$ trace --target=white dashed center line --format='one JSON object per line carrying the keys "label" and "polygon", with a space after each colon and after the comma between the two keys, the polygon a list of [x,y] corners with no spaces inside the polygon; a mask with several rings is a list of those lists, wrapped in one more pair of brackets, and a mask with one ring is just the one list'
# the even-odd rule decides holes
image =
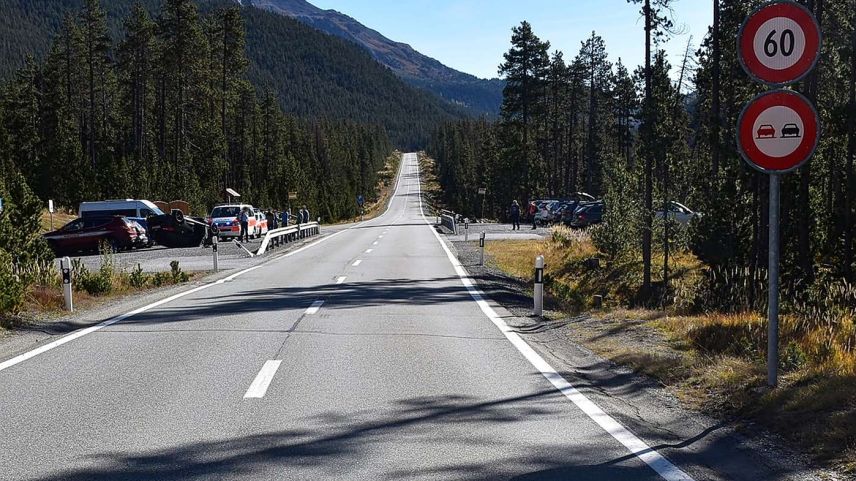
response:
{"label": "white dashed center line", "polygon": [[346,278],[347,277],[343,276],[337,279],[336,284],[339,285],[343,284],[345,282]]}
{"label": "white dashed center line", "polygon": [[265,362],[265,363],[244,396],[244,399],[259,399],[264,397],[269,386],[282,361],[278,360],[270,360]]}
{"label": "white dashed center line", "polygon": [[372,250],[374,249],[369,248],[371,249],[368,249],[364,252],[368,254],[369,254],[374,251]]}
{"label": "white dashed center line", "polygon": [[351,265],[354,267],[355,267],[359,266],[362,262],[362,260],[357,260]]}
{"label": "white dashed center line", "polygon": [[308,315],[312,315],[317,313],[320,309],[324,302],[323,300],[319,300],[314,302],[313,303],[309,308],[308,307],[305,313]]}
{"label": "white dashed center line", "polygon": [[376,241],[372,244],[376,246],[380,244],[378,243],[380,242]]}

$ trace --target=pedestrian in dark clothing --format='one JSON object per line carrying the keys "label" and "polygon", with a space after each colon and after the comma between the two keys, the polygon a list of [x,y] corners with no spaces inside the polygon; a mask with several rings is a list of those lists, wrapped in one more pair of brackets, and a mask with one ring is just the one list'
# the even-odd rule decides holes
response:
{"label": "pedestrian in dark clothing", "polygon": [[239,240],[243,239],[245,242],[249,242],[249,214],[247,209],[243,209],[240,214],[239,222],[240,220],[241,231],[239,236]]}
{"label": "pedestrian in dark clothing", "polygon": [[269,209],[265,212],[266,222],[267,220],[268,229],[271,230],[276,229],[276,218],[272,211]]}
{"label": "pedestrian in dark clothing", "polygon": [[512,230],[520,230],[520,220],[521,210],[518,201],[514,200],[512,203],[510,210],[511,218],[513,226]]}
{"label": "pedestrian in dark clothing", "polygon": [[538,209],[534,201],[529,203],[529,215],[531,216],[532,226],[532,230],[535,230],[537,228],[536,215],[538,211]]}

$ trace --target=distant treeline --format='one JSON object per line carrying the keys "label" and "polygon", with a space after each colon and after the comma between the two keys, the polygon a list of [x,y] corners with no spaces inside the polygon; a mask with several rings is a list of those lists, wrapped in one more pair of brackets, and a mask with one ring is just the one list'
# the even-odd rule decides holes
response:
{"label": "distant treeline", "polygon": [[71,207],[84,200],[126,197],[189,201],[198,214],[224,199],[224,188],[232,187],[243,195],[242,199],[261,207],[286,207],[289,192],[298,192],[299,200],[330,221],[356,215],[356,195],[374,198],[379,173],[393,148],[383,127],[340,121],[302,121],[284,114],[273,91],[258,92],[248,80],[244,21],[239,7],[217,9],[201,16],[193,0],[166,0],[155,18],[138,4],[124,21],[122,40],[115,44],[109,33],[106,13],[99,0],[87,0],[81,11],[68,12],[44,62],[29,60],[10,82],[0,87],[0,160],[4,177],[19,171],[37,196]]}
{"label": "distant treeline", "polygon": [[[422,148],[438,123],[465,117],[465,110],[399,79],[390,69],[379,63],[366,50],[350,41],[326,34],[289,17],[254,7],[246,0],[239,9],[246,33],[246,77],[260,90],[270,88],[284,112],[305,119],[342,120],[383,126],[394,144],[403,149]],[[39,63],[48,55],[52,38],[63,33],[66,15],[85,9],[88,0],[2,0],[0,10],[0,80],[10,79],[24,63],[27,55],[33,55]],[[126,23],[137,5],[143,6],[153,19],[172,8],[173,0],[102,0],[109,33],[117,41],[123,39],[127,31]],[[203,17],[200,22],[201,29],[207,33],[209,24],[225,9],[237,7],[235,0],[193,0]],[[454,94],[466,95],[463,91]]]}

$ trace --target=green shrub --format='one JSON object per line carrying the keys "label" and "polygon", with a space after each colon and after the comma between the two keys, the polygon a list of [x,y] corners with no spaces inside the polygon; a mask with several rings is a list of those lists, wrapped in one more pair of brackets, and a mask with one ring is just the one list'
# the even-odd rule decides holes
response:
{"label": "green shrub", "polygon": [[0,315],[14,315],[18,313],[23,305],[27,286],[26,282],[19,276],[15,274],[12,257],[5,251],[0,248]]}
{"label": "green shrub", "polygon": [[158,272],[154,274],[151,280],[153,285],[156,287],[161,287],[168,284],[172,283],[172,277],[171,273],[162,272]]}
{"label": "green shrub", "polygon": [[149,281],[149,276],[145,273],[143,271],[139,263],[131,272],[128,276],[128,281],[131,286],[137,289],[141,289],[147,285]]}
{"label": "green shrub", "polygon": [[74,275],[74,282],[77,290],[82,290],[92,295],[97,296],[107,294],[113,290],[114,274],[114,269],[112,261],[108,260],[102,262],[100,269],[96,272],[90,272],[79,259],[75,259],[72,263]]}
{"label": "green shrub", "polygon": [[107,294],[112,291],[113,285],[113,276],[111,270],[107,270],[102,268],[96,273],[88,273],[78,281],[84,291],[95,296]]}
{"label": "green shrub", "polygon": [[170,273],[172,282],[175,284],[187,282],[189,279],[189,275],[181,270],[179,265],[179,261],[174,260],[170,263],[171,271]]}

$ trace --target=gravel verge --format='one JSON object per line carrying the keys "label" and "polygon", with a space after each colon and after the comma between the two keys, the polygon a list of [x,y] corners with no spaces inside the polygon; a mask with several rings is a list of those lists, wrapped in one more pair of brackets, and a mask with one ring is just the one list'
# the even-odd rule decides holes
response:
{"label": "gravel verge", "polygon": [[[545,316],[536,318],[532,313],[532,283],[510,277],[496,267],[488,256],[484,266],[480,266],[478,241],[463,242],[461,236],[445,235],[446,242],[482,292],[516,317],[504,320],[567,379],[606,411],[669,458],[681,465],[693,465],[696,479],[769,480],[842,480],[846,478],[832,471],[814,466],[808,456],[790,449],[781,439],[758,426],[740,419],[723,419],[689,408],[657,381],[600,357],[583,345],[584,339],[580,332],[600,331],[602,335],[627,336],[627,342],[664,343],[662,338],[630,329],[617,329],[587,315],[568,316],[560,311],[558,303],[549,297],[545,299]],[[732,451],[740,456],[727,456]],[[695,469],[706,475],[700,477]]]}

